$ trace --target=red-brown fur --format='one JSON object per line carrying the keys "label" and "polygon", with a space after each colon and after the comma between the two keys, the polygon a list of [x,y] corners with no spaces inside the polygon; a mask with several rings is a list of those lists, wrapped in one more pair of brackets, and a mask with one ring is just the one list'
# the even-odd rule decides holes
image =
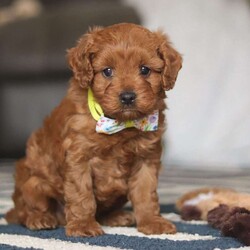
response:
{"label": "red-brown fur", "polygon": [[[32,134],[27,144],[26,157],[18,162],[16,167],[14,201],[15,207],[5,216],[10,223],[20,223],[31,229],[55,228],[59,225],[66,225],[66,234],[70,236],[93,236],[103,234],[102,228],[99,223],[112,226],[124,226],[136,223],[138,230],[146,234],[174,233],[176,230],[174,225],[160,216],[157,192],[157,182],[161,161],[161,140],[164,129],[165,91],[173,88],[182,60],[177,51],[173,49],[166,36],[160,32],[152,32],[140,26],[132,24],[119,24],[104,28],[95,28],[91,30],[80,39],[76,47],[69,50],[68,54],[69,64],[74,74],[67,94],[60,104],[45,121],[43,127]],[[143,117],[158,109],[160,113],[158,130],[154,132],[142,132],[133,127],[111,135],[99,134],[95,132],[96,122],[91,115],[87,103],[87,90],[90,86],[96,99],[103,109],[106,116],[112,117],[121,121]],[[134,110],[124,110],[119,101],[119,93],[133,89],[137,96]],[[114,69],[114,76],[110,79],[103,76],[101,71],[108,66]],[[151,69],[151,74],[147,77],[140,75],[139,70],[140,65],[145,65]],[[134,214],[121,209],[127,200],[131,200]]]}

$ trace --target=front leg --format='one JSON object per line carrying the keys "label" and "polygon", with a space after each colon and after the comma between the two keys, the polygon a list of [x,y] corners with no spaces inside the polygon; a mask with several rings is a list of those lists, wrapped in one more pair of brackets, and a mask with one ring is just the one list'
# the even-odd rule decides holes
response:
{"label": "front leg", "polygon": [[137,225],[138,231],[147,234],[151,234],[176,233],[176,227],[172,223],[165,219],[160,215],[160,209],[159,205],[157,192],[158,172],[160,168],[160,164],[159,160],[142,160],[136,165],[135,170],[131,177],[129,181],[129,199],[131,200],[133,207]]}
{"label": "front leg", "polygon": [[83,160],[83,158],[73,154],[68,156],[66,169],[64,190],[65,194],[65,202],[66,228],[66,232],[67,236],[95,236],[100,235],[104,233],[99,224],[95,219],[96,211],[96,203],[93,190],[92,182],[91,169],[87,162]]}

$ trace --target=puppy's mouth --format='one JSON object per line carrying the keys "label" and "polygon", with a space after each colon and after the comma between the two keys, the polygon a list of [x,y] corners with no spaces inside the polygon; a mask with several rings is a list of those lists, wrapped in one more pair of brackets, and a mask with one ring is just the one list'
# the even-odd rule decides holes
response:
{"label": "puppy's mouth", "polygon": [[117,112],[114,113],[110,115],[110,119],[111,118],[115,119],[121,122],[130,120],[134,120],[142,118],[146,115],[145,114],[141,112],[134,108],[123,108]]}

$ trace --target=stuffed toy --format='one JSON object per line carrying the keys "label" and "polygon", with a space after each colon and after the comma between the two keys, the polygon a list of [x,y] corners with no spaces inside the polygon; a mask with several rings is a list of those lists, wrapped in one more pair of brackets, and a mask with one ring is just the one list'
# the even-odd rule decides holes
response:
{"label": "stuffed toy", "polygon": [[240,193],[230,189],[216,188],[204,188],[189,192],[183,195],[176,203],[176,209],[180,212],[182,219],[187,220],[206,220],[209,224],[215,228],[219,229],[223,235],[237,238],[239,240],[250,247],[250,194],[244,193]]}

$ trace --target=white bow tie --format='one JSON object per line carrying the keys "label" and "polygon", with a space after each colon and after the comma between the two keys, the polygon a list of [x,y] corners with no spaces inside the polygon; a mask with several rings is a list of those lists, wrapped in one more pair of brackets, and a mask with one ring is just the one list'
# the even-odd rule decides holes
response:
{"label": "white bow tie", "polygon": [[111,134],[118,132],[124,129],[134,127],[142,131],[156,131],[158,128],[158,120],[159,114],[158,109],[151,114],[141,119],[134,120],[123,122],[118,122],[117,120],[105,117],[106,116],[102,115],[101,116],[97,122],[96,127],[96,132],[100,133]]}

